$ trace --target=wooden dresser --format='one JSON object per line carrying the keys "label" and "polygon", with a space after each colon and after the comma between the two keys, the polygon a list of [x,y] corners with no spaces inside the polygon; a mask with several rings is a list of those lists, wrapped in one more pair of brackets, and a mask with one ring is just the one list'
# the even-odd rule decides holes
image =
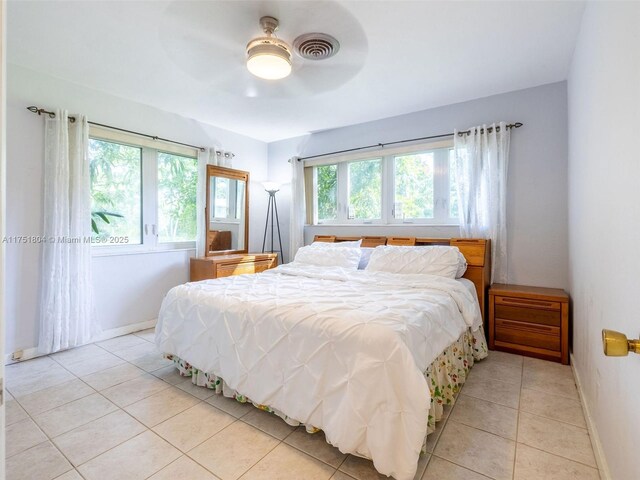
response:
{"label": "wooden dresser", "polygon": [[493,284],[489,291],[489,348],[560,362],[564,364],[569,364],[569,298],[564,290],[558,289],[499,284]]}
{"label": "wooden dresser", "polygon": [[261,253],[257,254],[239,254],[219,255],[202,258],[190,258],[190,281],[196,281],[219,278],[235,275],[258,273],[276,267],[278,262],[276,253]]}

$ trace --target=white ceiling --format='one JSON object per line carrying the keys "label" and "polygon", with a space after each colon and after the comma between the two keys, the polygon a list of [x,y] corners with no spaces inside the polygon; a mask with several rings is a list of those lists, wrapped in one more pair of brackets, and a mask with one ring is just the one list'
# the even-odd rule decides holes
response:
{"label": "white ceiling", "polygon": [[[269,142],[326,129],[373,120],[566,79],[584,6],[584,2],[525,2],[329,1],[10,1],[8,7],[8,61],[50,75],[173,112]],[[262,35],[257,20],[263,15],[276,16],[280,21],[279,37],[291,43],[296,36],[313,31],[331,34],[342,43],[338,55],[322,62],[305,61],[294,55],[294,71],[289,78],[274,83],[252,77],[244,67],[246,43],[253,37]]]}

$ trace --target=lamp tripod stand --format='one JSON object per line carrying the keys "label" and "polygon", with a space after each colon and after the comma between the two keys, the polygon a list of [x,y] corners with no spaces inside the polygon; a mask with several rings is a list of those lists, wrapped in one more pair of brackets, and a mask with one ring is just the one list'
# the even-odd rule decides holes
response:
{"label": "lamp tripod stand", "polygon": [[278,213],[275,195],[278,189],[270,189],[264,188],[269,193],[269,197],[263,242],[262,253],[265,253],[265,250],[267,235],[269,228],[269,221],[271,218],[271,253],[274,253],[274,227],[277,227],[279,246],[279,263],[283,264],[283,253],[281,235],[279,223]]}

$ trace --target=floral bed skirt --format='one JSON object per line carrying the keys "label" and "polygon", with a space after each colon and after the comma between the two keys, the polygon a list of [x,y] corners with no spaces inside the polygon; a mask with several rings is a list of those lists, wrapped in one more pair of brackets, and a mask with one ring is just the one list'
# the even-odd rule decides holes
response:
{"label": "floral bed skirt", "polygon": [[[434,431],[436,422],[442,419],[444,406],[453,404],[455,397],[465,382],[468,373],[475,362],[484,358],[488,355],[486,341],[483,329],[479,328],[476,332],[467,331],[455,342],[441,354],[437,358],[427,369],[424,374],[430,389],[431,399],[427,434]],[[256,403],[227,385],[222,378],[205,372],[172,354],[165,354],[166,358],[172,360],[182,376],[190,377],[195,385],[205,387],[213,390],[218,393],[242,403],[250,402],[257,408],[277,415],[290,425],[299,426],[300,422],[269,406]],[[320,429],[311,425],[304,425],[309,433],[317,433]],[[426,444],[426,438],[423,449]]]}

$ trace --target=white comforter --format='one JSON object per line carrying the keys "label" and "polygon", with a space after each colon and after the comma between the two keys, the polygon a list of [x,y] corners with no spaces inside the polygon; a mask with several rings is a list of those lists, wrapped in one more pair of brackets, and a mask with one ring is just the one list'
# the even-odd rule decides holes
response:
{"label": "white comforter", "polygon": [[156,330],[156,343],[163,352],[177,355],[199,369],[222,377],[229,386],[258,403],[268,405],[303,423],[321,428],[329,442],[344,452],[371,458],[378,472],[403,480],[413,479],[426,431],[430,399],[423,371],[470,326],[474,331],[482,324],[477,300],[460,281],[429,275],[402,275],[290,264],[256,275],[244,275],[186,284],[173,288],[163,301]]}

